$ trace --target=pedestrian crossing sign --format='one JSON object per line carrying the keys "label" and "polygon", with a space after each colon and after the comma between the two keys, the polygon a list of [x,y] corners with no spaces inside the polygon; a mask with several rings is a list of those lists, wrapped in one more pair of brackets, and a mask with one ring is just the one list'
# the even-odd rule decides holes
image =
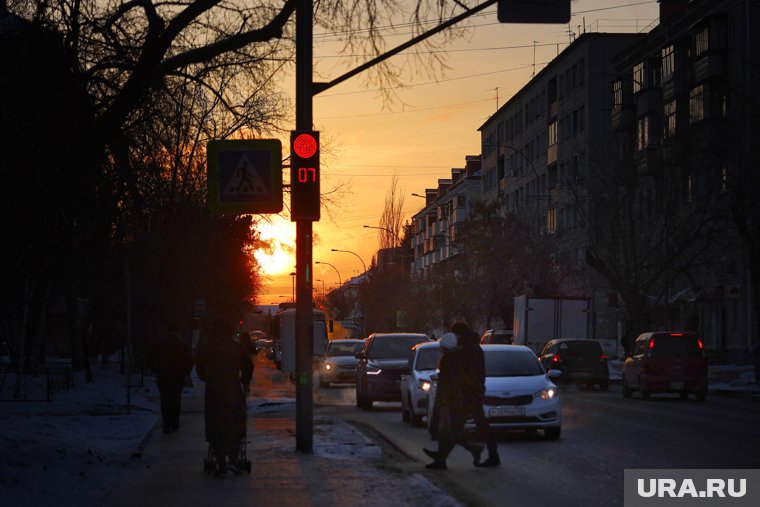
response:
{"label": "pedestrian crossing sign", "polygon": [[282,150],[281,141],[274,139],[258,139],[254,140],[212,140],[207,143],[208,199],[210,209],[216,213],[250,214],[277,213],[281,212],[283,207],[282,186]]}

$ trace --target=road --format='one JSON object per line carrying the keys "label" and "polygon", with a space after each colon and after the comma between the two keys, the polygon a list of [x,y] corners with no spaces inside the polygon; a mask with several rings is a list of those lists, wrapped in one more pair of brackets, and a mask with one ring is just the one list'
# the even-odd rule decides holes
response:
{"label": "road", "polygon": [[[581,390],[574,386],[563,386],[563,432],[560,441],[546,441],[538,434],[514,432],[499,435],[499,451],[504,465],[496,470],[472,468],[469,454],[458,447],[448,461],[449,470],[438,474],[439,480],[469,505],[542,505],[560,503],[568,505],[609,507],[623,504],[623,472],[627,468],[760,468],[760,403],[757,399],[708,396],[707,401],[683,400],[671,395],[654,396],[649,400],[623,399],[619,386],[613,385],[608,392]],[[376,403],[373,411],[365,412],[355,407],[353,385],[316,390],[315,401],[321,411],[337,414],[344,419],[374,430],[406,454],[419,461],[401,466],[420,469],[429,459],[420,451],[425,446],[435,448],[424,428],[412,428],[401,421],[400,404]]]}

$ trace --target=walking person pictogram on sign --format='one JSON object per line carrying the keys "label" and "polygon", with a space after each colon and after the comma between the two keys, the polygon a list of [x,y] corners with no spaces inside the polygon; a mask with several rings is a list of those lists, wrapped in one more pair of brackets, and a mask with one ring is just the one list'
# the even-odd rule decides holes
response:
{"label": "walking person pictogram on sign", "polygon": [[227,199],[235,197],[243,197],[269,193],[268,189],[253,166],[248,156],[244,154],[236,166],[223,192],[223,199]]}

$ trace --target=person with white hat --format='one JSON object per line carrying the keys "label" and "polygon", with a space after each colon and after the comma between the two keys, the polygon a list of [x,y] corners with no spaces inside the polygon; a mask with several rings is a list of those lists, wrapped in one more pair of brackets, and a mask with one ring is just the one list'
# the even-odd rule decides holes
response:
{"label": "person with white hat", "polygon": [[472,454],[475,466],[479,463],[483,447],[472,443],[466,440],[463,435],[463,429],[466,418],[465,406],[462,387],[464,380],[464,357],[462,349],[457,345],[457,338],[455,334],[450,332],[444,334],[439,341],[443,354],[439,362],[438,386],[435,399],[436,423],[436,431],[438,439],[438,451],[423,449],[434,461],[425,466],[429,469],[446,469],[446,459],[456,444],[460,444]]}

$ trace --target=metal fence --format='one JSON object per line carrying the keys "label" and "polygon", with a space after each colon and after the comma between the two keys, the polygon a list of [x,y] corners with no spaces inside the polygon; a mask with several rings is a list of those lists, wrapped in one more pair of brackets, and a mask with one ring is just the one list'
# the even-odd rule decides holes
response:
{"label": "metal fence", "polygon": [[0,368],[0,401],[51,401],[54,394],[65,392],[73,388],[73,378],[70,366],[42,366],[20,369],[14,365],[7,364]]}

